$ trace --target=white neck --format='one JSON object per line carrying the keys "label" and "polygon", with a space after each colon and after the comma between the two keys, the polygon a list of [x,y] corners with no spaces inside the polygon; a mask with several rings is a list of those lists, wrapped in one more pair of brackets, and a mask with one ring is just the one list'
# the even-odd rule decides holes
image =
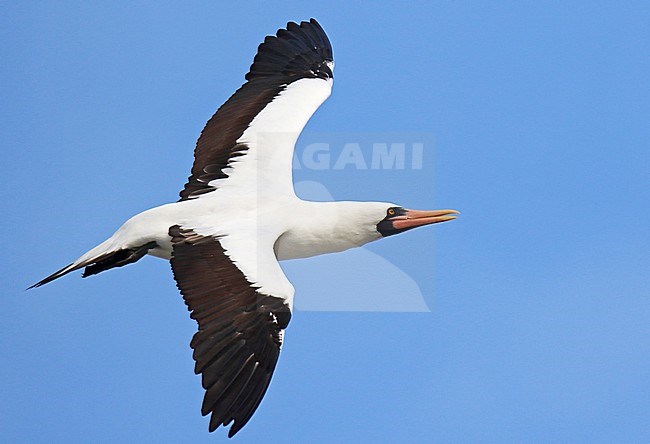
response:
{"label": "white neck", "polygon": [[382,238],[376,226],[390,204],[373,202],[354,202],[350,201],[334,202],[315,202],[298,200],[294,208],[288,209],[286,213],[289,229],[279,237],[275,245],[275,250],[278,260],[284,260],[309,257],[323,254],[343,251]]}

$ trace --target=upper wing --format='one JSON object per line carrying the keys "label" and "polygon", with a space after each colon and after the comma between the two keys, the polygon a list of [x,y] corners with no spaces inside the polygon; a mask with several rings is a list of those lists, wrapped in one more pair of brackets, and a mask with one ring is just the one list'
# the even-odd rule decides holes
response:
{"label": "upper wing", "polygon": [[[198,322],[198,330],[190,344],[194,351],[195,372],[202,375],[202,385],[206,391],[202,408],[202,415],[211,414],[209,430],[234,422],[229,431],[230,438],[245,425],[254,413],[267,389],[279,356],[284,331],[291,317],[290,308],[293,290],[277,263],[271,245],[268,254],[258,254],[254,260],[259,263],[248,269],[253,277],[244,274],[236,264],[251,258],[246,252],[226,250],[218,238],[198,234],[190,229],[184,229],[176,225],[170,228],[173,244],[172,268],[175,279],[193,318]],[[265,276],[264,286],[257,282],[257,276]]]}
{"label": "upper wing", "polygon": [[198,139],[191,175],[180,195],[182,200],[194,198],[224,186],[226,177],[229,184],[235,180],[237,187],[260,187],[282,191],[292,191],[291,166],[294,146],[299,134],[316,109],[329,97],[331,90],[333,62],[332,49],[326,34],[315,19],[299,24],[288,22],[286,29],[278,30],[276,36],[268,36],[260,46],[246,78],[247,82],[223,104],[207,123]]}

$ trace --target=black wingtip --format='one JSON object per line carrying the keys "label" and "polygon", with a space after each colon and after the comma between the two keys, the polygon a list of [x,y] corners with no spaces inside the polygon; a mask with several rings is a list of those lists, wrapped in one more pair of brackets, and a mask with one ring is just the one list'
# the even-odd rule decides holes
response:
{"label": "black wingtip", "polygon": [[321,25],[313,17],[309,21],[303,21],[298,24],[294,22],[288,22],[285,28],[279,29],[275,35],[267,36],[263,43],[259,45],[257,54],[245,78],[249,81],[264,78],[283,78],[286,83],[302,78],[317,78],[328,79],[333,77],[331,66],[333,55],[331,44]]}

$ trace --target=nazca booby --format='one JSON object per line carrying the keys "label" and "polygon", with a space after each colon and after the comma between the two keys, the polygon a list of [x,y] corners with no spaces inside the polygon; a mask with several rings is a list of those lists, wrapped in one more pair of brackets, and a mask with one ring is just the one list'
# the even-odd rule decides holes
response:
{"label": "nazca booby", "polygon": [[330,42],[318,22],[312,19],[298,24],[291,22],[261,43],[244,83],[218,110],[206,124],[197,142],[191,175],[180,195],[181,200],[145,211],[129,219],[112,236],[65,267],[30,287],[39,287],[73,271],[84,268],[84,277],[135,262],[147,254],[170,260],[174,278],[199,329],[191,341],[196,374],[201,374],[205,393],[201,414],[210,415],[209,430],[232,423],[228,436],[233,436],[249,421],[266,391],[276,364],[293,306],[294,290],[277,261],[341,251],[421,226],[452,220],[458,212],[453,210],[419,211],[406,209],[396,204],[379,202],[312,202],[299,199],[294,192],[292,177],[292,159],[295,142],[312,114],[329,96],[332,88],[334,63]]}

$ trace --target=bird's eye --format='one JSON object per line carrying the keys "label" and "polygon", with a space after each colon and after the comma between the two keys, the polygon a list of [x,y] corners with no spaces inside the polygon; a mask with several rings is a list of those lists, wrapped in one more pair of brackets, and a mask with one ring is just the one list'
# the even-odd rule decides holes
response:
{"label": "bird's eye", "polygon": [[393,208],[389,208],[388,211],[388,215],[392,216],[395,215],[395,209]]}

